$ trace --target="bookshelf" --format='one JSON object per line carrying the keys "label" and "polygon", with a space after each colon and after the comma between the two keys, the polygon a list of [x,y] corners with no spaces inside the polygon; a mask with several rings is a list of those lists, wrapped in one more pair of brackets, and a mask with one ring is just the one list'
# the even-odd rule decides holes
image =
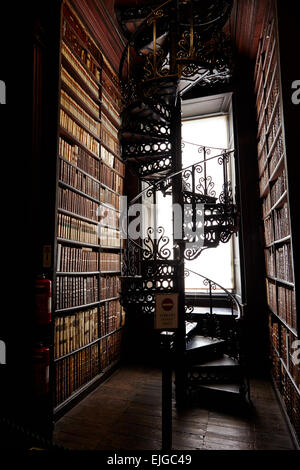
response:
{"label": "bookshelf", "polygon": [[120,108],[121,98],[117,75],[86,29],[76,13],[68,2],[63,2],[61,11],[60,88],[56,202],[56,237],[53,312],[53,377],[54,415],[60,415],[72,402],[107,375],[120,360],[122,333],[125,320],[119,297],[121,268],[122,242],[119,229],[120,199],[123,193],[124,165],[121,160],[118,136],[120,121]]}
{"label": "bookshelf", "polygon": [[297,321],[296,300],[296,290],[294,268],[294,258],[293,235],[291,228],[291,216],[289,197],[289,158],[286,147],[282,90],[278,25],[275,2],[271,1],[268,13],[260,40],[255,69],[255,86],[258,128],[258,156],[259,188],[262,206],[262,217],[264,230],[266,287],[269,321],[270,343],[270,355],[272,366],[272,375],[285,405],[286,411],[297,435],[300,440],[300,382],[299,365],[295,364],[293,360],[294,347],[298,339],[299,325]]}

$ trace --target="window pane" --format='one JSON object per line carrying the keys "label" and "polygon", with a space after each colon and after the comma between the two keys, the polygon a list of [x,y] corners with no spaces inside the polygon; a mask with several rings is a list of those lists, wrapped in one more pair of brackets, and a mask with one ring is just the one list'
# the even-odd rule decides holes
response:
{"label": "window pane", "polygon": [[[214,117],[184,121],[182,125],[182,137],[185,144],[183,150],[183,167],[199,162],[203,159],[203,153],[199,152],[198,147],[187,143],[197,144],[201,146],[215,147],[207,157],[207,159],[220,154],[220,149],[228,148],[228,139],[227,116]],[[194,261],[185,261],[186,268],[190,269],[216,282],[227,289],[234,289],[234,280],[232,258],[232,242],[230,241],[226,244],[221,244],[216,248],[210,248],[206,250]],[[214,159],[207,164],[207,175],[212,177],[212,181],[215,185],[210,188],[217,198],[222,190],[223,180],[223,171],[222,166],[218,164],[218,159]],[[201,289],[205,289],[202,279],[198,276],[191,274],[185,280],[187,291],[193,291]]]}

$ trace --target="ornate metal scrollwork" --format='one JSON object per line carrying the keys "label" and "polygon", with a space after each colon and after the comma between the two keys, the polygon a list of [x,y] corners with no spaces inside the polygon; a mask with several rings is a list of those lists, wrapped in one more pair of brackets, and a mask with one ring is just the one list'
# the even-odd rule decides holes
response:
{"label": "ornate metal scrollwork", "polygon": [[144,238],[144,244],[145,248],[143,250],[143,258],[146,260],[155,260],[160,259],[165,260],[170,258],[171,254],[171,250],[167,246],[171,240],[165,235],[165,229],[162,227],[158,227],[156,230],[150,226],[147,230],[147,237]]}
{"label": "ornate metal scrollwork", "polygon": [[124,153],[123,157],[125,160],[129,158],[136,158],[160,156],[164,157],[166,153],[167,154],[171,154],[171,145],[170,141],[162,139],[161,141],[158,141],[146,143],[123,143],[122,148]]}
{"label": "ornate metal scrollwork", "polygon": [[209,196],[214,197],[216,196],[216,191],[213,190],[213,189],[215,185],[213,181],[211,176],[207,176],[205,179],[205,177],[201,177],[199,180],[199,184],[196,186],[196,190],[199,191],[200,194]]}
{"label": "ornate metal scrollwork", "polygon": [[143,162],[143,163],[139,165],[138,172],[141,178],[146,178],[147,176],[151,176],[154,174],[164,172],[171,169],[172,167],[172,161],[171,156],[167,156],[169,157],[160,158],[159,160],[155,161]]}
{"label": "ornate metal scrollwork", "polygon": [[136,276],[140,274],[141,247],[140,247],[132,240],[128,239],[126,249],[124,250],[122,268],[122,276]]}

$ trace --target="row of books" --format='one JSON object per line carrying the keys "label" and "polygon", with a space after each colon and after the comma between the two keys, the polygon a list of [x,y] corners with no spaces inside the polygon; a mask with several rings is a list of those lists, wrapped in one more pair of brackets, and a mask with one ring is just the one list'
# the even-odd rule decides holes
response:
{"label": "row of books", "polygon": [[287,188],[286,183],[286,174],[284,169],[281,174],[271,188],[271,202],[272,206],[275,205],[282,195],[283,195]]}
{"label": "row of books", "polygon": [[262,174],[259,182],[260,194],[262,195],[266,189],[267,186],[269,181],[268,168],[267,166],[266,168]]}
{"label": "row of books", "polygon": [[63,402],[69,397],[78,389],[90,381],[99,374],[120,358],[122,333],[119,331],[101,339],[98,343],[87,347],[61,360],[56,363],[56,406]]}
{"label": "row of books", "polygon": [[293,270],[291,254],[291,247],[289,243],[287,243],[275,249],[276,261],[276,268],[277,278],[290,282],[293,282]]}
{"label": "row of books", "polygon": [[121,122],[120,113],[115,107],[113,102],[112,102],[110,97],[108,93],[106,92],[105,88],[102,88],[102,97],[101,95],[102,101],[102,105],[103,107],[111,118],[117,123],[117,125],[121,126]]}
{"label": "row of books", "polygon": [[293,289],[285,286],[277,285],[273,281],[266,279],[267,295],[267,300],[268,304],[273,312],[277,313],[285,322],[293,328],[296,328],[297,325],[296,316],[295,295]]}
{"label": "row of books", "polygon": [[274,224],[275,240],[279,240],[290,235],[290,226],[289,211],[287,203],[285,203],[282,208],[278,209],[274,211]]}
{"label": "row of books", "polygon": [[90,381],[99,374],[100,370],[99,365],[99,348],[98,344],[95,344],[69,356],[59,361],[55,364],[56,386],[56,398],[55,402],[56,406],[62,403],[74,393],[78,389]]}
{"label": "row of books", "polygon": [[271,281],[268,279],[266,279],[266,286],[267,302],[269,306],[273,312],[277,313],[277,299],[276,286],[275,282]]}
{"label": "row of books", "polygon": [[269,90],[272,79],[272,72],[274,71],[278,61],[277,48],[277,42],[275,36],[270,39],[270,41],[268,45],[269,46],[266,55],[264,67],[265,75],[267,75],[265,78],[265,85],[268,90]]}
{"label": "row of books", "polygon": [[262,208],[263,218],[267,217],[271,209],[271,198],[270,193],[269,191],[263,199],[262,202]]}
{"label": "row of books", "polygon": [[277,291],[278,301],[278,309],[277,314],[289,325],[296,330],[297,327],[296,312],[295,299],[295,295],[293,289],[290,289],[283,286],[277,286],[278,292]]}
{"label": "row of books", "polygon": [[[297,362],[298,353],[297,355],[298,348],[298,337],[296,337],[290,330],[288,333],[287,331],[288,347],[288,368],[300,392],[300,370],[299,365]],[[295,359],[295,355],[296,357],[296,362]],[[300,402],[300,397],[299,400]]]}
{"label": "row of books", "polygon": [[94,276],[57,276],[56,283],[56,308],[57,310],[70,308],[93,303],[99,301],[98,284],[98,278],[95,274]]}
{"label": "row of books", "polygon": [[277,319],[274,319],[274,315],[273,317],[271,313],[269,315],[269,335],[271,344],[276,348],[279,353],[280,349],[280,338],[279,340],[280,332],[280,326],[281,326]]}
{"label": "row of books", "polygon": [[99,212],[100,220],[101,225],[108,226],[112,228],[119,229],[120,219],[120,213],[116,211],[105,206],[100,206]]}
{"label": "row of books", "polygon": [[120,291],[121,287],[121,284],[119,276],[101,276],[100,285],[100,298],[101,300],[113,298],[119,296]]}
{"label": "row of books", "polygon": [[67,61],[73,68],[79,76],[82,81],[88,89],[91,94],[95,99],[99,99],[99,88],[96,80],[93,80],[90,74],[86,71],[85,67],[81,64],[79,59],[73,54],[71,50],[66,44],[67,43],[62,42],[61,52],[63,56]]}
{"label": "row of books", "polygon": [[69,87],[72,91],[86,106],[94,117],[99,117],[99,104],[96,103],[75,80],[67,71],[62,65],[61,67],[61,75],[62,85],[65,84]]}
{"label": "row of books", "polygon": [[103,203],[113,206],[115,209],[120,210],[120,196],[117,194],[111,191],[107,188],[101,187],[100,190],[100,201]]}
{"label": "row of books", "polygon": [[295,361],[294,356],[295,350],[297,355],[297,337],[290,331],[286,329],[284,325],[280,325],[281,334],[280,351],[283,360],[287,368],[294,380],[300,391],[300,372],[299,365],[297,365],[297,361]]}
{"label": "row of books", "polygon": [[100,310],[100,321],[101,337],[109,334],[120,328],[122,324],[122,317],[121,308],[119,303],[115,301],[111,301],[106,303],[105,305],[101,305]]}
{"label": "row of books", "polygon": [[[68,21],[68,22],[81,40],[85,46],[91,53],[100,66],[102,63],[102,57],[101,53],[98,48],[91,39],[89,35],[86,33],[85,29],[82,25],[78,18],[74,14],[66,2],[63,9],[64,19]],[[92,68],[91,71],[95,74]]]}
{"label": "row of books", "polygon": [[119,248],[124,245],[123,244],[121,240],[120,233],[119,231],[106,227],[100,226],[100,245],[103,247],[110,247]]}
{"label": "row of books", "polygon": [[120,176],[108,166],[103,163],[101,163],[101,182],[119,194],[123,194],[123,188],[124,184],[123,182],[123,178]]}
{"label": "row of books", "polygon": [[270,125],[269,130],[267,137],[268,147],[270,150],[276,137],[279,129],[281,120],[280,119],[280,114],[279,101],[277,101],[277,104],[275,108],[272,112],[271,123],[270,121],[269,127]]}
{"label": "row of books", "polygon": [[104,126],[107,132],[118,141],[118,130],[109,119],[105,114],[102,114],[101,120],[102,126]]}
{"label": "row of books", "polygon": [[95,199],[99,200],[100,190],[100,184],[92,178],[79,171],[73,166],[68,163],[61,158],[59,161],[59,180],[64,183],[70,186]]}
{"label": "row of books", "polygon": [[63,33],[64,41],[68,43],[71,49],[77,56],[86,67],[94,76],[97,82],[101,82],[101,75],[99,67],[93,58],[88,50],[84,47],[81,44],[78,40],[77,35],[71,30],[70,26],[66,20],[64,20],[63,25]]}
{"label": "row of books", "polygon": [[81,216],[98,222],[99,210],[99,204],[71,190],[64,188],[59,187],[57,194],[57,200],[58,208]]}
{"label": "row of books", "polygon": [[120,359],[122,334],[122,331],[118,331],[100,340],[100,364],[101,370],[104,370],[110,366],[111,364]]}
{"label": "row of books", "polygon": [[93,153],[98,156],[100,149],[100,145],[98,141],[89,133],[82,128],[61,109],[60,112],[60,126],[66,130]]}
{"label": "row of books", "polygon": [[269,169],[270,175],[272,175],[275,169],[284,153],[283,137],[282,133],[279,133],[277,140],[276,138],[276,142],[274,145],[270,159],[269,165]]}
{"label": "row of books", "polygon": [[[265,27],[262,32],[261,45],[258,52],[255,76],[257,90],[259,82],[263,84],[260,88],[257,99],[257,113],[258,121],[262,123],[262,128],[267,129],[270,125],[270,131],[266,138],[262,137],[260,145],[265,159],[266,157],[266,149],[270,156],[268,164],[269,175],[273,180],[285,165],[284,157],[284,137],[280,126],[281,122],[280,81],[280,76],[276,24],[276,11],[271,7],[265,25],[272,24],[271,29]],[[280,281],[274,282],[267,280],[267,295],[270,308],[284,321],[280,320],[270,312],[269,321],[272,367],[272,374],[282,397],[285,403],[288,414],[300,438],[300,407],[299,392],[288,375],[291,374],[295,383],[299,385],[290,355],[291,347],[291,342],[296,337],[283,322],[296,329],[295,298],[294,290]],[[263,217],[266,218],[272,208],[279,200],[286,190],[285,174],[284,170],[275,183],[270,180],[270,191],[262,201],[262,207]],[[280,240],[290,234],[288,207],[286,204],[281,210],[275,209],[272,214],[275,240]],[[274,246],[271,250],[266,251],[266,263],[267,273],[271,271],[270,275],[276,274],[277,279],[281,274],[275,272],[276,260],[279,266],[285,261],[277,259],[285,255]],[[263,167],[260,163],[260,174]],[[295,366],[299,372],[299,365]],[[286,260],[287,264],[291,262]]]}
{"label": "row of books", "polygon": [[76,145],[71,144],[61,137],[59,140],[59,155],[72,164],[96,179],[100,181],[100,161],[96,158],[93,157],[80,147]]}
{"label": "row of books", "polygon": [[[55,357],[56,405],[61,404],[75,392],[94,378],[120,357],[121,343],[121,333],[115,331],[123,325],[123,313],[119,300],[104,300],[118,296],[120,281],[114,273],[120,273],[121,255],[115,248],[120,248],[121,242],[119,232],[108,227],[100,227],[100,216],[110,226],[119,216],[113,208],[120,207],[120,196],[116,193],[122,193],[124,186],[107,174],[107,168],[120,178],[124,173],[124,164],[112,154],[119,155],[118,128],[120,124],[120,109],[121,101],[117,76],[89,36],[76,14],[71,9],[68,3],[64,1],[62,29],[63,39],[61,46],[61,99],[59,153],[59,182],[57,200],[59,210],[57,216],[57,271],[54,301],[56,305],[54,353]],[[103,94],[101,83],[103,61],[105,79]],[[79,246],[92,243],[95,247]],[[103,137],[105,149],[99,142]],[[100,246],[113,248],[100,250]],[[101,157],[108,165],[101,163]],[[73,213],[68,216],[64,211]],[[89,304],[95,303],[92,309]],[[90,222],[80,218],[88,218]]]}
{"label": "row of books", "polygon": [[100,262],[100,267],[101,271],[115,271],[119,272],[121,269],[121,255],[118,253],[103,252],[101,253]]}
{"label": "row of books", "polygon": [[64,214],[58,213],[57,217],[58,221],[57,236],[64,239],[69,240],[96,245],[99,244],[98,233],[98,229],[97,225],[91,224],[89,223]]}
{"label": "row of books", "polygon": [[264,164],[266,160],[267,154],[267,152],[262,153],[265,148],[265,131],[264,127],[262,127],[259,134],[258,139],[257,148],[257,152],[260,162],[261,160],[261,165],[260,169],[259,174],[261,174],[263,168],[262,167]]}
{"label": "row of books", "polygon": [[262,175],[264,170],[265,170],[266,161],[267,157],[267,151],[265,146],[264,144],[260,152],[258,152],[259,157],[258,161],[259,175]]}
{"label": "row of books", "polygon": [[105,164],[116,170],[120,175],[124,177],[125,175],[125,166],[123,162],[122,162],[115,156],[104,147],[102,145],[101,150],[101,158]]}
{"label": "row of books", "polygon": [[57,248],[57,272],[94,272],[99,271],[99,253],[96,251],[94,251],[90,248],[79,248],[62,245],[58,243]]}
{"label": "row of books", "polygon": [[296,434],[300,441],[300,413],[299,384],[299,380],[297,386],[298,388],[298,392],[288,373],[286,369],[283,365],[280,359],[277,355],[275,351],[273,350],[271,355],[272,359],[272,372],[278,389],[282,397],[285,407],[287,413],[292,424]]}
{"label": "row of books", "polygon": [[282,327],[280,327],[280,348],[281,356],[285,364],[288,366],[289,358],[289,334],[286,328],[282,325]]}
{"label": "row of books", "polygon": [[275,42],[275,38],[274,23],[269,24],[268,32],[268,36],[265,40],[265,46],[264,44],[265,51],[264,60],[262,65],[264,70],[267,71],[270,66],[270,62],[271,60],[274,56],[275,52],[274,48]]}
{"label": "row of books", "polygon": [[266,271],[267,275],[272,277],[276,277],[275,266],[275,256],[274,252],[272,248],[268,248],[266,249],[265,250],[265,261]]}
{"label": "row of books", "polygon": [[120,144],[118,138],[112,135],[104,125],[101,125],[101,139],[104,145],[105,145],[113,152],[117,155],[120,156]]}
{"label": "row of books", "polygon": [[119,84],[118,77],[114,76],[114,72],[108,68],[106,61],[104,61],[102,71],[102,93],[104,92],[108,96],[110,101],[119,115],[122,105],[122,100],[121,95],[119,89]]}
{"label": "row of books", "polygon": [[267,82],[266,90],[267,96],[267,105],[266,109],[268,120],[268,122],[270,122],[271,114],[279,95],[279,80],[277,72],[277,66],[273,68],[273,73],[269,74]]}
{"label": "row of books", "polygon": [[100,133],[100,122],[91,117],[86,111],[82,109],[76,101],[72,98],[62,89],[60,99],[61,105],[68,111],[84,126],[91,132],[95,134],[99,139]]}
{"label": "row of books", "polygon": [[77,312],[71,315],[61,316],[55,316],[54,335],[55,344],[54,351],[54,355],[56,359],[77,350],[93,342],[99,337],[98,324],[98,308],[95,308]]}
{"label": "row of books", "polygon": [[265,243],[267,246],[274,242],[273,228],[273,223],[272,218],[273,217],[269,216],[264,220],[264,231]]}

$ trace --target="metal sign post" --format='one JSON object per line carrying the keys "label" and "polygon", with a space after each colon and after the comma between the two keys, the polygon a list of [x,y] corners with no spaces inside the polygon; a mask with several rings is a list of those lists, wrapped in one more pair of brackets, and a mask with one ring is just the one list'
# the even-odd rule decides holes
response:
{"label": "metal sign post", "polygon": [[167,451],[172,449],[172,364],[172,345],[174,333],[174,330],[178,328],[178,294],[156,294],[155,303],[156,301],[155,316],[155,329],[162,330],[161,335],[162,365],[162,449]]}

